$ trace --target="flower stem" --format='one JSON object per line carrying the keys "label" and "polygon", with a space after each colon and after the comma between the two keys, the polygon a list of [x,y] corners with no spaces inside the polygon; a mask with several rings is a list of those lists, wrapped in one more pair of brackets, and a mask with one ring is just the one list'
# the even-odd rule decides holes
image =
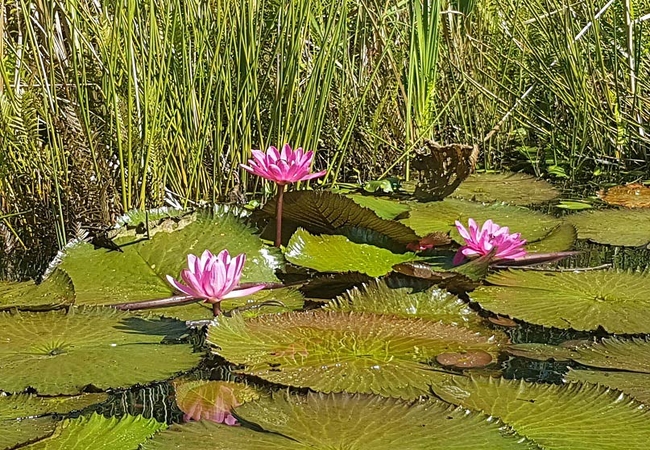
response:
{"label": "flower stem", "polygon": [[217,302],[212,304],[213,310],[213,314],[215,318],[221,314],[220,302]]}
{"label": "flower stem", "polygon": [[276,236],[274,246],[280,248],[282,240],[282,217],[283,203],[284,185],[277,184],[277,189],[276,212]]}

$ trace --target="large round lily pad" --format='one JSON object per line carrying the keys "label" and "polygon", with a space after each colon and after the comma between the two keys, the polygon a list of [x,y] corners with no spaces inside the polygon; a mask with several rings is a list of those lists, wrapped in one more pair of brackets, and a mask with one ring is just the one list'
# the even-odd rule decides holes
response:
{"label": "large round lily pad", "polygon": [[546,181],[538,179],[531,175],[520,173],[504,172],[502,173],[475,173],[471,175],[453,192],[452,196],[458,198],[479,202],[490,203],[498,201],[523,206],[547,202],[559,196],[559,191]]}
{"label": "large round lily pad", "polygon": [[458,242],[463,242],[455,227],[455,221],[458,220],[467,226],[468,219],[472,218],[481,224],[489,219],[502,226],[509,226],[511,233],[520,232],[525,239],[531,242],[543,239],[547,234],[562,222],[557,218],[521,207],[497,204],[486,206],[479,203],[456,199],[446,199],[442,201],[417,204],[411,204],[411,211],[408,218],[401,221],[416,231],[419,235],[423,236],[436,231],[450,232],[452,237]]}
{"label": "large round lily pad", "polygon": [[371,245],[354,243],[344,236],[332,235],[313,236],[301,228],[292,235],[285,252],[286,259],[293,264],[324,272],[358,272],[374,277],[382,276],[390,272],[395,264],[413,260],[417,257],[413,253],[397,254],[385,249]]}
{"label": "large round lily pad", "polygon": [[648,245],[650,241],[650,209],[609,209],[594,211],[586,211],[567,216],[566,220],[576,227],[579,239],[587,239],[597,243],[619,246],[631,246],[635,247]]}
{"label": "large round lily pad", "polygon": [[246,253],[247,261],[243,271],[242,282],[273,282],[278,281],[274,271],[282,267],[282,257],[276,249],[267,247],[238,217],[225,213],[212,215],[196,215],[168,228],[157,231],[151,239],[123,247],[121,252],[96,249],[88,243],[80,243],[67,249],[60,266],[70,277],[74,286],[76,305],[101,305],[169,297],[175,293],[165,279],[166,274],[178,277],[181,270],[186,267],[188,253],[199,255],[207,248],[215,253],[227,248],[231,254]]}
{"label": "large round lily pad", "polygon": [[383,219],[392,220],[410,210],[408,204],[393,200],[368,195],[356,194],[351,194],[346,196],[351,199],[356,203],[371,210],[376,214]]}
{"label": "large round lily pad", "polygon": [[243,366],[241,372],[263,378],[272,382],[327,392],[349,391],[407,398],[417,397],[429,391],[429,385],[447,376],[435,366],[428,365],[439,353],[483,350],[496,357],[499,347],[493,335],[483,335],[462,327],[419,319],[363,313],[314,312],[290,313],[274,316],[264,316],[246,321],[237,316],[230,318],[220,317],[209,327],[208,340],[218,353],[229,361]]}
{"label": "large round lily pad", "polygon": [[16,394],[9,396],[0,396],[0,448],[10,448],[45,437],[53,433],[57,423],[53,413],[63,414],[82,409],[90,405],[102,402],[107,398],[107,394],[87,394],[71,397],[57,397],[47,398],[24,394]]}
{"label": "large round lily pad", "polygon": [[[345,312],[346,311],[363,312],[420,318],[433,321],[441,321],[446,324],[462,326],[478,331],[488,332],[488,324],[462,300],[445,290],[435,287],[417,290],[409,287],[392,288],[382,281],[374,281],[359,288],[354,288],[327,305],[326,309]],[[503,335],[503,342],[508,340]]]}
{"label": "large round lily pad", "polygon": [[163,343],[165,337],[174,339],[185,333],[185,323],[169,319],[147,318],[106,308],[72,308],[69,312],[57,311],[34,313],[0,314],[0,389],[9,392],[20,392],[31,386],[41,394],[75,394],[89,384],[101,389],[126,387],[166,379],[177,373],[191,369],[199,362],[201,355],[193,352],[191,345]]}
{"label": "large round lily pad", "polygon": [[459,378],[442,385],[433,386],[434,392],[446,401],[499,418],[520,434],[539,444],[541,448],[552,450],[637,450],[646,449],[650,438],[650,412],[636,401],[621,393],[601,386],[588,384],[560,385],[536,384],[511,380],[487,378]]}
{"label": "large round lily pad", "polygon": [[364,395],[328,394],[310,394],[302,396],[277,393],[272,398],[246,404],[236,409],[236,414],[244,420],[257,426],[257,431],[247,427],[230,427],[209,422],[174,425],[145,444],[144,448],[150,450],[164,450],[181,448],[188,450],[211,448],[217,450],[324,449],[377,450],[401,448],[412,450],[501,449],[499,450],[535,448],[531,443],[512,433],[498,421],[460,408],[455,408],[441,402],[431,402],[411,404],[398,400]]}
{"label": "large round lily pad", "polygon": [[152,419],[148,419],[142,416],[133,416],[127,415],[120,418],[115,417],[107,418],[98,414],[94,414],[89,417],[81,417],[77,419],[68,419],[59,424],[53,435],[23,448],[31,450],[58,450],[81,449],[106,450],[133,450],[157,432],[166,429],[167,425]]}
{"label": "large round lily pad", "polygon": [[71,280],[67,274],[61,270],[56,269],[43,283],[37,284],[32,281],[28,282],[0,282],[0,310],[15,308],[40,310],[74,303],[74,291]]}
{"label": "large round lily pad", "polygon": [[646,319],[650,311],[650,278],[647,274],[613,271],[561,272],[510,270],[490,275],[487,280],[493,286],[484,286],[476,289],[471,295],[472,300],[478,302],[483,308],[495,313],[505,315],[543,326],[561,328],[572,328],[578,330],[596,330],[599,326],[611,333],[650,333],[650,322]]}

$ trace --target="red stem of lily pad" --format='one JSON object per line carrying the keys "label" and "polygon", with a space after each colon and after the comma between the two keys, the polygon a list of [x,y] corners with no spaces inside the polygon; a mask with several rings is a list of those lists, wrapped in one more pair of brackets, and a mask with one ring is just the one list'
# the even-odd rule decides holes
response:
{"label": "red stem of lily pad", "polygon": [[217,302],[212,304],[214,318],[220,315],[221,313],[220,302]]}
{"label": "red stem of lily pad", "polygon": [[276,230],[275,247],[280,248],[282,241],[282,217],[283,203],[284,185],[277,184],[277,188],[276,213]]}

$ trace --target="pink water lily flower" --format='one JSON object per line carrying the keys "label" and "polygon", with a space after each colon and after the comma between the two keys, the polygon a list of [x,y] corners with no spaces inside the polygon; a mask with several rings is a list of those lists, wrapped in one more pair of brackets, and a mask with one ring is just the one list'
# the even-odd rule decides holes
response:
{"label": "pink water lily flower", "polygon": [[264,288],[264,285],[258,285],[243,289],[237,289],[239,284],[246,257],[243,253],[231,259],[228,250],[223,250],[216,256],[206,249],[200,258],[192,254],[188,254],[188,268],[181,271],[181,277],[185,284],[181,283],[167,274],[167,281],[177,290],[189,296],[199,299],[203,299],[208,303],[212,303],[215,316],[220,313],[220,302],[225,299],[240,297],[252,294]]}
{"label": "pink water lily flower", "polygon": [[314,154],[313,151],[304,152],[302,148],[298,148],[294,151],[288,144],[284,144],[281,152],[274,146],[269,147],[265,154],[260,150],[252,150],[252,159],[248,160],[248,165],[241,164],[241,167],[251,173],[274,182],[281,186],[291,183],[308,180],[324,176],[328,172],[324,171],[314,173],[310,173],[310,169]]}
{"label": "pink water lily flower", "polygon": [[259,150],[252,150],[253,159],[248,160],[248,165],[240,164],[242,168],[251,173],[277,183],[276,212],[276,237],[273,245],[280,248],[282,239],[281,232],[284,186],[290,183],[308,180],[324,176],[328,171],[323,171],[315,173],[310,173],[310,168],[314,155],[312,151],[304,152],[302,148],[298,148],[294,151],[288,144],[284,144],[280,153],[275,146],[269,147],[266,153]]}
{"label": "pink water lily flower", "polygon": [[470,218],[469,221],[469,229],[467,229],[458,221],[455,222],[456,227],[461,236],[465,239],[465,245],[460,248],[454,258],[453,262],[454,266],[461,263],[467,258],[482,256],[489,254],[492,250],[496,248],[495,259],[499,260],[508,259],[515,259],[526,255],[526,250],[522,247],[526,244],[526,240],[521,238],[521,233],[513,233],[511,234],[508,227],[502,227],[496,224],[491,220],[487,220],[480,229],[475,220]]}

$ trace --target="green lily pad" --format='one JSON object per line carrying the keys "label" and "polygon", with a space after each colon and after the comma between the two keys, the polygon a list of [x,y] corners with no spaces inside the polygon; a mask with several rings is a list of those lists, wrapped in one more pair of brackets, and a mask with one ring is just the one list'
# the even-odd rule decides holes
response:
{"label": "green lily pad", "polygon": [[[409,287],[389,288],[384,281],[375,281],[364,285],[360,288],[355,288],[329,303],[325,308],[334,311],[345,312],[352,311],[394,315],[404,317],[412,317],[435,321],[440,321],[446,324],[466,327],[474,330],[487,332],[486,322],[462,300],[445,290],[435,287],[417,291]],[[507,341],[506,335],[501,335],[499,341]]]}
{"label": "green lily pad", "polygon": [[611,369],[645,373],[650,374],[650,341],[646,339],[635,338],[629,339],[621,339],[615,337],[603,339],[601,343],[595,343],[585,347],[581,347],[576,350],[577,355],[571,359],[584,365],[605,369]]}
{"label": "green lily pad", "polygon": [[633,372],[619,371],[595,370],[577,370],[569,367],[569,372],[564,375],[564,381],[570,383],[587,383],[598,384],[619,390],[627,394],[646,405],[650,405],[650,374]]}
{"label": "green lily pad", "polygon": [[41,283],[37,284],[32,281],[28,282],[0,282],[0,310],[4,310],[14,308],[25,310],[36,310],[47,309],[59,306],[71,304],[74,302],[74,295],[72,283],[70,279],[66,273],[60,270],[54,270],[52,274],[45,280]]}
{"label": "green lily pad", "polygon": [[397,254],[385,249],[371,245],[354,243],[344,236],[332,235],[315,236],[300,228],[292,236],[285,250],[285,258],[290,262],[296,265],[313,269],[322,272],[358,272],[374,277],[383,276],[391,271],[393,265],[416,259],[416,255],[412,253]]}
{"label": "green lily pad", "polygon": [[[222,310],[228,312],[236,309],[246,318],[258,316],[264,314],[273,314],[301,310],[304,306],[304,298],[300,291],[290,288],[278,288],[259,291],[248,296],[224,300],[221,303]],[[213,306],[200,300],[195,303],[176,306],[152,309],[152,313],[185,321],[196,320],[213,319]]]}
{"label": "green lily pad", "polygon": [[493,336],[476,333],[466,328],[418,319],[363,313],[344,313],[316,311],[262,317],[246,321],[237,316],[230,318],[220,317],[210,326],[207,339],[217,353],[229,361],[242,366],[241,372],[260,377],[272,382],[326,392],[342,391],[379,394],[386,396],[412,398],[427,393],[431,384],[449,375],[428,364],[440,353],[484,350],[495,357],[500,347]]}
{"label": "green lily pad", "polygon": [[236,409],[237,415],[259,427],[260,431],[245,427],[231,427],[215,424],[207,421],[173,426],[145,444],[144,450],[162,450],[182,448],[188,450],[211,448],[217,450],[326,449],[367,450],[391,450],[397,448],[413,450],[508,449],[524,449],[537,447],[511,432],[498,421],[490,419],[486,416],[435,401],[411,404],[400,400],[361,395],[331,394],[327,395],[311,393],[306,396],[278,393],[271,399],[247,403]]}
{"label": "green lily pad", "polygon": [[[303,191],[287,192],[284,197],[283,220],[290,221],[314,234],[346,234],[355,229],[368,230],[400,245],[406,245],[420,239],[414,231],[401,223],[380,218],[376,213],[367,208],[362,207],[353,200],[345,196],[325,191]],[[270,216],[275,216],[275,201],[271,201],[264,206],[263,211]]]}
{"label": "green lily pad", "polygon": [[201,354],[193,353],[191,345],[161,343],[165,336],[176,338],[185,332],[185,323],[173,320],[143,317],[107,308],[72,308],[69,312],[57,311],[34,313],[0,313],[0,389],[9,392],[19,392],[31,387],[45,395],[76,394],[89,384],[101,389],[126,387],[166,379],[177,373],[191,369],[200,361]]}
{"label": "green lily pad", "polygon": [[566,220],[576,227],[579,239],[587,239],[597,243],[619,246],[647,246],[650,242],[650,209],[608,209],[607,210],[587,211],[567,216]]}
{"label": "green lily pad", "polygon": [[47,398],[24,394],[9,395],[0,397],[0,448],[13,448],[17,445],[46,437],[54,432],[57,422],[53,416],[37,417],[53,413],[66,414],[72,411],[79,410],[91,405],[107,400],[107,394],[88,394],[72,397],[59,397]]}
{"label": "green lily pad", "polygon": [[150,240],[123,247],[123,252],[108,251],[104,249],[94,250],[91,244],[82,243],[67,249],[60,266],[70,277],[73,283],[76,297],[75,305],[102,305],[170,297],[175,293],[165,279],[166,274],[178,277],[181,270],[186,267],[188,253],[200,255],[206,248],[216,253],[227,248],[231,254],[247,253],[247,260],[242,277],[242,282],[276,282],[275,270],[282,267],[282,258],[277,250],[266,247],[256,235],[234,215],[226,214],[209,216],[199,215],[195,218],[188,218],[180,225],[167,231],[158,230]]}
{"label": "green lily pad", "polygon": [[490,203],[498,201],[523,206],[547,202],[559,196],[559,192],[552,184],[528,174],[505,172],[503,173],[475,173],[471,175],[453,192],[452,196],[458,198],[479,202]]}
{"label": "green lily pad", "polygon": [[544,253],[562,252],[571,249],[574,245],[577,239],[577,233],[575,227],[572,225],[567,223],[563,223],[551,230],[543,239],[527,244],[525,249],[529,252]]}
{"label": "green lily pad", "polygon": [[135,416],[127,415],[120,418],[113,417],[107,418],[95,413],[89,417],[81,417],[77,419],[68,419],[60,423],[52,436],[25,447],[30,450],[57,450],[80,449],[107,450],[133,450],[156,433],[167,428],[166,424],[159,422],[152,418],[148,419],[141,416]]}
{"label": "green lily pad", "polygon": [[517,356],[535,360],[544,361],[552,360],[559,361],[569,361],[578,354],[575,349],[538,343],[525,343],[521,344],[514,344],[507,347],[506,351],[510,354]]}
{"label": "green lily pad", "polygon": [[619,392],[601,386],[587,384],[563,385],[534,384],[521,381],[487,378],[459,378],[442,385],[433,386],[435,393],[446,401],[499,418],[520,434],[535,442],[542,448],[552,450],[598,450],[646,449],[650,438],[650,413],[637,402]]}
{"label": "green lily pad", "polygon": [[641,333],[650,333],[650,323],[646,318],[650,311],[650,298],[647,294],[650,289],[650,278],[647,274],[613,271],[557,272],[514,270],[509,270],[490,275],[486,280],[494,286],[483,286],[476,289],[471,295],[471,299],[479,303],[482,308],[498,314],[505,315],[539,325],[566,329],[570,328],[578,330],[595,330],[602,326],[607,332],[628,334]]}
{"label": "green lily pad", "polygon": [[452,237],[458,242],[463,242],[455,226],[455,221],[458,220],[466,226],[469,218],[473,218],[481,224],[490,218],[500,226],[508,226],[513,233],[519,232],[529,243],[543,239],[556,227],[562,222],[557,218],[521,207],[497,204],[488,206],[473,202],[457,199],[446,199],[442,201],[418,204],[414,203],[410,204],[411,210],[408,218],[400,221],[413,229],[417,233],[422,236],[435,231],[450,232]]}
{"label": "green lily pad", "polygon": [[351,194],[346,196],[351,199],[356,203],[375,212],[382,219],[392,220],[404,213],[408,212],[410,208],[407,204],[393,200],[372,196],[357,194]]}

